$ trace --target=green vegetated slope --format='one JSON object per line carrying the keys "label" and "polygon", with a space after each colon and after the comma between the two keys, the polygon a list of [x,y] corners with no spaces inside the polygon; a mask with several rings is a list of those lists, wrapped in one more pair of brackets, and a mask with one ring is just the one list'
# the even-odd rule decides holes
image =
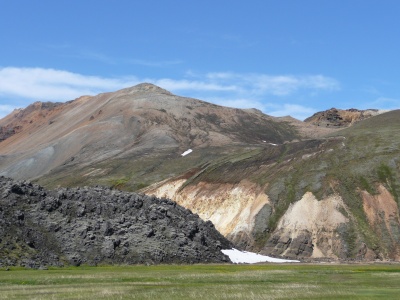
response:
{"label": "green vegetated slope", "polygon": [[[322,139],[310,140],[274,145],[269,144],[250,149],[246,152],[225,157],[204,166],[184,183],[178,194],[182,194],[200,183],[225,184],[235,185],[246,179],[263,188],[270,201],[258,213],[254,220],[254,226],[249,238],[242,235],[230,236],[234,241],[253,250],[260,250],[270,254],[303,257],[315,256],[315,247],[324,253],[319,257],[335,257],[343,259],[357,258],[362,259],[390,258],[399,259],[400,233],[398,209],[400,190],[400,111],[393,111],[363,121],[347,129],[339,131],[334,135]],[[284,228],[278,228],[279,223],[292,205],[302,199],[307,192],[311,192],[319,201],[339,194],[343,202],[337,202],[335,208],[347,221],[325,230],[323,224],[310,233],[310,229],[305,227],[305,232],[285,232]],[[315,204],[299,218],[309,219]],[[368,206],[372,211],[368,216]],[[385,208],[391,205],[391,211]]]}
{"label": "green vegetated slope", "polygon": [[234,145],[227,147],[212,147],[196,149],[192,154],[184,157],[181,156],[182,150],[149,150],[148,154],[138,155],[128,155],[125,157],[112,158],[85,166],[76,165],[60,167],[48,174],[45,174],[37,180],[40,184],[49,188],[54,188],[61,185],[66,187],[83,186],[95,186],[97,185],[108,186],[128,191],[136,191],[155,183],[181,174],[195,167],[225,156],[231,153],[246,151],[248,147]]}
{"label": "green vegetated slope", "polygon": [[336,174],[342,174],[341,170],[349,172],[350,176],[345,176],[357,182],[359,187],[368,191],[374,193],[375,183],[379,182],[385,185],[390,191],[397,201],[399,201],[398,194],[399,163],[400,139],[400,110],[395,110],[366,120],[355,125],[338,133],[346,138],[345,145],[343,152],[344,156],[335,164],[337,165]]}

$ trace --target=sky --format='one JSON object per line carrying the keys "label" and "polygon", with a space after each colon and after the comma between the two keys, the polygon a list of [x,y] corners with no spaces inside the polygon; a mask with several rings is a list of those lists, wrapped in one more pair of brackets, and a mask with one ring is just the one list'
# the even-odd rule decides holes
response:
{"label": "sky", "polygon": [[118,90],[144,82],[153,83],[178,95],[195,98],[221,105],[239,108],[257,108],[269,115],[278,116],[290,115],[302,120],[316,112],[334,107],[344,109],[355,108],[400,109],[400,0],[281,0],[277,1],[269,0],[96,0],[0,0],[0,118],[17,108],[23,108],[36,101],[68,101],[83,95],[91,95]]}

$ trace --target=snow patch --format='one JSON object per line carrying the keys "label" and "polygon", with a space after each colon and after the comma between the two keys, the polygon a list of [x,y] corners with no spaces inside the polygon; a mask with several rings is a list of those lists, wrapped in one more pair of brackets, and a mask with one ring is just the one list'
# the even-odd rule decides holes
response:
{"label": "snow patch", "polygon": [[233,249],[227,250],[221,250],[225,255],[229,256],[230,260],[234,263],[238,264],[241,263],[245,263],[250,264],[263,262],[280,263],[290,263],[301,262],[297,260],[292,260],[280,259],[262,255],[256,253],[238,250],[234,248]]}
{"label": "snow patch", "polygon": [[191,153],[192,152],[194,151],[192,149],[188,149],[188,150],[181,154],[182,157],[187,155]]}
{"label": "snow patch", "polygon": [[[277,146],[278,146],[278,144],[272,143],[268,143],[268,145]],[[266,140],[262,140],[263,143],[267,143],[267,141]]]}

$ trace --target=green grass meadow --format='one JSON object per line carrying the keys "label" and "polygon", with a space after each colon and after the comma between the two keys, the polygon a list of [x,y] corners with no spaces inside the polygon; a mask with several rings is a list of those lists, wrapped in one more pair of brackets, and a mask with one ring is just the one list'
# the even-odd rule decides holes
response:
{"label": "green grass meadow", "polygon": [[30,270],[18,268],[12,268],[8,271],[0,268],[0,299],[400,299],[400,265],[383,265],[379,264],[369,265],[334,265],[330,264],[306,265],[301,264],[291,265],[267,265],[181,265],[84,267],[62,268],[43,270]]}

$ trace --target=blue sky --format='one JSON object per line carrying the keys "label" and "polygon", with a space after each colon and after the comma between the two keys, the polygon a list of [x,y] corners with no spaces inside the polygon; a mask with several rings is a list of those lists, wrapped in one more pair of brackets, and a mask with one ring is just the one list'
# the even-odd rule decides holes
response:
{"label": "blue sky", "polygon": [[200,99],[222,105],[243,108],[255,107],[267,114],[276,116],[291,115],[301,120],[317,111],[332,108],[368,108],[391,109],[400,108],[399,80],[400,76],[400,1],[344,0],[282,0],[278,1],[266,0],[200,0],[67,0],[0,0],[0,117],[19,107],[24,107],[35,101],[69,101],[85,94],[94,95],[102,92],[113,91],[142,82],[152,82],[176,94]]}

